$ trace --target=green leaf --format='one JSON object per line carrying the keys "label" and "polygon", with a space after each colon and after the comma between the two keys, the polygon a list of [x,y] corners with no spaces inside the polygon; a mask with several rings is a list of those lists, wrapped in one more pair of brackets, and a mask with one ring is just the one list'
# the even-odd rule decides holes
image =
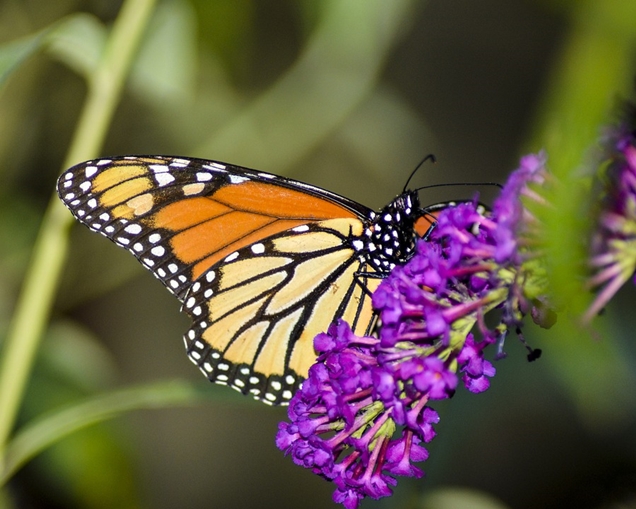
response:
{"label": "green leaf", "polygon": [[195,88],[197,65],[196,50],[196,16],[190,4],[181,0],[177,0],[162,4],[156,9],[131,71],[131,79],[132,85],[142,98],[153,100],[162,105],[167,101],[171,103],[193,99]]}
{"label": "green leaf", "polygon": [[[617,29],[616,19],[633,20],[636,16],[636,3],[630,0],[608,0],[603,2],[589,1],[572,4],[572,28],[557,59],[544,96],[530,146],[533,151],[543,148],[547,150],[549,167],[559,181],[547,198],[558,210],[543,217],[546,224],[546,238],[550,254],[552,288],[561,303],[566,303],[575,313],[579,313],[589,304],[589,293],[580,290],[580,274],[585,265],[587,231],[589,227],[589,200],[588,195],[593,169],[590,169],[590,150],[596,145],[602,125],[610,122],[618,99],[630,90],[636,67],[633,60],[636,38],[633,30]],[[625,21],[618,26],[625,27]]]}
{"label": "green leaf", "polygon": [[575,321],[591,302],[592,294],[584,286],[586,279],[588,241],[590,234],[591,181],[597,168],[591,152],[596,147],[604,125],[612,122],[619,98],[626,97],[633,85],[633,77],[636,72],[636,34],[633,29],[633,22],[636,17],[636,3],[631,0],[570,2],[571,29],[557,58],[544,95],[531,143],[531,150],[546,149],[548,156],[548,166],[558,181],[546,197],[553,208],[540,219],[545,225],[545,243],[547,248],[551,289],[561,307],[568,310],[560,313],[558,324],[547,333],[541,332],[545,339],[545,349],[555,375],[576,405],[583,419],[592,427],[602,422],[619,425],[633,411],[634,401],[629,392],[616,389],[634,385],[634,376],[613,330],[594,324],[599,341],[593,341],[589,330],[582,329]]}
{"label": "green leaf", "polygon": [[44,37],[44,32],[38,32],[38,33],[0,45],[0,87],[2,87],[12,73],[19,68],[20,65],[41,48]]}
{"label": "green leaf", "polygon": [[31,56],[41,49],[48,46],[50,52],[54,56],[84,77],[88,76],[96,67],[102,53],[106,37],[106,30],[96,17],[86,14],[76,14],[67,17],[42,30],[28,36],[0,45],[0,87],[4,84],[12,73]]}
{"label": "green leaf", "polygon": [[100,61],[107,38],[107,30],[98,18],[87,14],[76,14],[65,19],[52,31],[47,39],[49,53],[80,75],[87,79],[94,73]]}
{"label": "green leaf", "polygon": [[24,464],[38,454],[63,438],[83,428],[115,417],[131,410],[163,408],[196,403],[212,394],[209,390],[205,391],[197,390],[194,386],[182,381],[170,381],[146,385],[114,391],[89,398],[78,404],[74,404],[63,409],[50,412],[22,427],[7,446],[5,468],[0,477],[1,486]]}

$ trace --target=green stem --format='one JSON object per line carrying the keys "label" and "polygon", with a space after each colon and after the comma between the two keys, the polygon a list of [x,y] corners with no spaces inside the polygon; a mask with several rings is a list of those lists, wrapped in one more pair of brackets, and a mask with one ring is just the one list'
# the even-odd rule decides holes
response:
{"label": "green stem", "polygon": [[[43,219],[30,264],[7,336],[0,368],[0,470],[2,469],[7,442],[12,431],[41,337],[50,315],[52,304],[68,249],[68,233],[72,219],[54,195]],[[65,168],[83,160],[96,157],[102,145],[134,55],[153,9],[156,0],[126,0],[114,25],[99,66],[89,81],[86,101],[64,164]]]}

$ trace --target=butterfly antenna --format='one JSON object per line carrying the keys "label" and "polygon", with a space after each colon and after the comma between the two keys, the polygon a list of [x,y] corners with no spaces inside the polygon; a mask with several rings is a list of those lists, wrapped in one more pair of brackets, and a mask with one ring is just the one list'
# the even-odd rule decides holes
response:
{"label": "butterfly antenna", "polygon": [[409,176],[403,189],[403,193],[405,193],[411,180],[415,174],[424,163],[429,160],[433,163],[435,163],[436,159],[434,155],[433,154],[429,154],[421,160]]}
{"label": "butterfly antenna", "polygon": [[415,189],[416,192],[421,190],[439,187],[462,186],[494,186],[503,189],[503,187],[501,184],[494,182],[461,182],[457,183],[446,183],[434,184],[423,186],[419,188]]}

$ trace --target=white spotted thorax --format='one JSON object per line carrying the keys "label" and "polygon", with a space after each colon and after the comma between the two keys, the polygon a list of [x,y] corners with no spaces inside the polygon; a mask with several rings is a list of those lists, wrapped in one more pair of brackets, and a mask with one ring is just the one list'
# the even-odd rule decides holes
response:
{"label": "white spotted thorax", "polygon": [[371,217],[371,221],[365,232],[368,238],[366,244],[367,262],[377,271],[385,274],[391,271],[396,265],[405,263],[414,254],[415,242],[414,224],[416,220],[422,213],[419,204],[419,199],[416,191],[407,191],[396,198],[379,212]]}

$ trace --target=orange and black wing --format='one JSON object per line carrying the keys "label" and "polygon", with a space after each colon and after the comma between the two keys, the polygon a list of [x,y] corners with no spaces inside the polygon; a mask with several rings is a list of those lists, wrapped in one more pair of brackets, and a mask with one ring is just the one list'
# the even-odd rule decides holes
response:
{"label": "orange and black wing", "polygon": [[315,359],[312,338],[341,316],[351,323],[357,334],[369,333],[374,319],[367,291],[375,288],[380,280],[356,276],[372,271],[358,252],[372,211],[351,200],[309,185],[262,172],[211,161],[154,156],[150,157],[122,157],[89,161],[69,169],[58,180],[58,194],[79,221],[128,250],[176,296],[195,323],[184,337],[190,358],[214,382],[226,384],[269,403],[278,404],[287,402]]}

